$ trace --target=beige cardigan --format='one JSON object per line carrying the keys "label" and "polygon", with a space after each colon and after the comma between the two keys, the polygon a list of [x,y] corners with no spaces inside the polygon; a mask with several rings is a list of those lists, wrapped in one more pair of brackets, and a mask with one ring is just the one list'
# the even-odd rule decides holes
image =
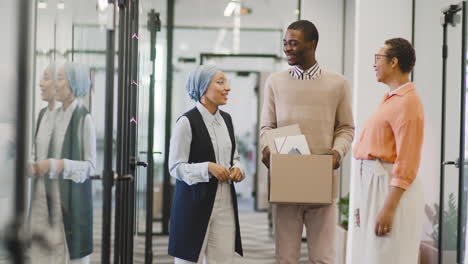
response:
{"label": "beige cardigan", "polygon": [[[265,131],[267,130],[294,124],[299,124],[302,133],[307,136],[309,145],[311,149],[318,148],[327,148],[336,150],[342,158],[350,148],[354,135],[354,123],[352,113],[350,92],[349,85],[342,75],[321,69],[323,73],[313,80],[298,80],[291,77],[288,71],[279,72],[271,74],[266,81],[264,95],[264,101],[262,109],[260,128],[261,128],[261,137],[260,142],[262,151],[266,146]],[[335,171],[334,184],[334,197],[336,197],[338,183],[337,174]]]}

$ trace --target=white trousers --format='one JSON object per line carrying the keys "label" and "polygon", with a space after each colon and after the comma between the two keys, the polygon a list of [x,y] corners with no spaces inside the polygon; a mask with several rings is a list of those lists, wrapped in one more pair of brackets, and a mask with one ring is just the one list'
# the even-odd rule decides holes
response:
{"label": "white trousers", "polygon": [[52,203],[54,206],[53,211],[54,215],[52,215],[54,225],[50,226],[47,201],[46,196],[46,191],[44,187],[44,183],[41,179],[36,186],[35,194],[31,206],[31,231],[40,234],[45,235],[52,248],[52,251],[46,251],[36,243],[32,243],[30,255],[30,264],[90,264],[90,255],[84,257],[79,259],[70,260],[65,236],[63,220],[60,202],[60,196],[58,184],[58,181],[55,181],[53,186],[52,193],[48,194],[54,202]]}
{"label": "white trousers", "polygon": [[[199,258],[197,264],[230,264],[234,263],[235,249],[235,228],[234,209],[232,205],[232,201],[230,185],[226,183],[220,183],[218,187],[212,213],[209,222]],[[174,264],[190,264],[195,263],[175,257]]]}
{"label": "white trousers", "polygon": [[392,231],[385,236],[379,237],[375,234],[375,228],[377,215],[383,207],[390,188],[391,175],[393,167],[393,164],[383,162],[379,160],[361,161],[361,171],[360,176],[356,181],[354,194],[355,202],[354,210],[350,211],[349,229],[352,236],[349,247],[348,254],[352,254],[347,259],[347,264],[416,264],[418,260],[419,248],[421,239],[424,213],[424,201],[422,185],[418,176],[415,180],[404,193],[398,205],[393,221]]}

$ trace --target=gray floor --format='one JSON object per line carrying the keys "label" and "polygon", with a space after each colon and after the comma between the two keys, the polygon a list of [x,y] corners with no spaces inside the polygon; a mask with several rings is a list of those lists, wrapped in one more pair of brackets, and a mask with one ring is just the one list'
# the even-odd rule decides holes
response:
{"label": "gray floor", "polygon": [[[275,263],[274,258],[274,242],[269,231],[268,214],[265,212],[253,212],[253,200],[240,200],[239,202],[241,233],[243,244],[244,254],[244,258],[238,257],[235,264],[271,264]],[[168,236],[153,236],[153,263],[168,264],[173,262],[173,257],[167,255]],[[91,257],[92,263],[101,263],[101,252],[102,212],[102,208],[95,208],[94,223],[94,252]],[[134,259],[133,263],[144,263],[144,243],[145,237],[143,236],[136,236],[134,240]],[[303,242],[301,253],[301,263],[307,263],[307,248]],[[140,216],[139,226],[144,227],[144,216]],[[0,264],[11,263],[2,258],[0,255]],[[155,227],[158,228],[158,223],[155,223]]]}
{"label": "gray floor", "polygon": [[[235,264],[271,264],[275,263],[274,258],[274,242],[270,234],[268,223],[268,216],[266,212],[253,212],[252,200],[240,200],[239,202],[241,233],[244,251],[244,258],[238,257]],[[167,255],[167,250],[168,236],[154,236],[153,241],[153,263],[157,263],[166,264],[173,263],[173,257]],[[144,236],[137,236],[135,240],[134,259],[134,263],[144,263]],[[92,256],[92,263],[100,263],[100,253],[99,251],[101,243],[100,225],[96,222],[95,231],[95,247],[96,251]],[[307,249],[304,242],[301,251],[302,255],[300,263],[307,263]]]}

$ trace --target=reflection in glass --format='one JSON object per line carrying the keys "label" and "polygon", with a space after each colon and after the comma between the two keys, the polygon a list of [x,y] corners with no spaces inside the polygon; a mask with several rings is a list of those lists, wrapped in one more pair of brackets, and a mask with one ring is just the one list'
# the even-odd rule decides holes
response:
{"label": "reflection in glass", "polygon": [[[35,133],[33,153],[33,161],[37,164],[48,159],[48,155],[50,142],[54,127],[56,111],[56,102],[55,98],[56,94],[55,79],[56,72],[55,65],[51,63],[44,71],[41,79],[39,83],[40,89],[40,94],[41,98],[47,105],[39,111]],[[30,219],[31,227],[31,234],[33,238],[31,248],[31,263],[52,263],[49,258],[50,244],[47,230],[51,228],[52,224],[47,209],[47,200],[44,182],[42,177],[33,177],[31,183],[32,186]]]}
{"label": "reflection in glass", "polygon": [[[65,63],[57,72],[55,99],[63,105],[55,111],[53,126],[50,136],[49,144],[46,151],[37,149],[37,154],[42,153],[43,157],[37,156],[37,162],[34,167],[35,176],[43,179],[45,191],[47,210],[52,226],[50,241],[53,248],[46,256],[50,258],[50,263],[67,263],[69,259],[74,263],[90,263],[89,257],[93,250],[93,224],[92,189],[90,175],[94,174],[96,161],[96,136],[93,122],[88,110],[82,103],[82,98],[88,94],[91,86],[89,69],[82,65],[71,63]],[[39,122],[38,131],[42,129],[43,117]],[[34,217],[34,211],[39,208],[32,208]]]}

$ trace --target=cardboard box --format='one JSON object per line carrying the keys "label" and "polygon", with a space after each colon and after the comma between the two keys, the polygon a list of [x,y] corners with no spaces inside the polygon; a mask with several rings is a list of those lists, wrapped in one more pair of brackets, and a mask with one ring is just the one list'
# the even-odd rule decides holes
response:
{"label": "cardboard box", "polygon": [[[270,203],[293,203],[323,205],[332,203],[333,174],[331,149],[311,149],[311,155],[283,154],[277,154],[274,142],[274,138],[301,134],[300,130],[298,125],[294,125],[272,130],[267,132],[266,136],[271,153],[270,164],[269,199]],[[311,139],[306,136],[307,140]]]}

